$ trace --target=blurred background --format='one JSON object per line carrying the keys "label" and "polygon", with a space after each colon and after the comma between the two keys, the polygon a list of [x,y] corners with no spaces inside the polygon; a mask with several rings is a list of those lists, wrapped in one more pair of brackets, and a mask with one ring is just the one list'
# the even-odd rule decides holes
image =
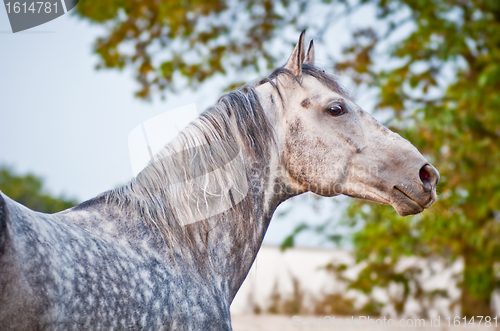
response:
{"label": "blurred background", "polygon": [[[391,207],[341,197],[326,199],[307,194],[283,203],[275,214],[258,259],[232,307],[233,314],[289,314],[397,316],[432,318],[438,316],[493,316],[499,313],[500,259],[500,2],[496,0],[437,0],[433,1],[395,0],[251,0],[157,1],[114,0],[82,1],[70,13],[36,28],[12,34],[5,10],[0,10],[0,189],[9,196],[35,210],[50,212],[62,210],[129,181],[132,177],[127,144],[128,133],[141,122],[170,109],[195,102],[200,111],[215,103],[223,92],[262,77],[285,63],[301,31],[307,28],[306,39],[315,39],[316,65],[337,76],[361,107],[415,145],[441,173],[438,202],[420,215],[400,218]],[[240,320],[242,325],[256,320]]]}

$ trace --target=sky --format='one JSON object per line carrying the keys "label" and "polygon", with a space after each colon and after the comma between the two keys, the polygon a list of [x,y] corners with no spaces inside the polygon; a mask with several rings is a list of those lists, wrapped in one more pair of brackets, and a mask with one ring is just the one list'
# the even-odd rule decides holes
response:
{"label": "sky", "polygon": [[[199,112],[215,103],[224,84],[220,79],[201,86],[197,91],[189,90],[167,97],[166,101],[145,102],[134,97],[137,86],[130,71],[94,70],[98,58],[92,52],[92,43],[102,32],[101,28],[78,19],[70,13],[32,29],[12,34],[5,7],[1,7],[0,15],[0,166],[8,166],[20,174],[30,172],[42,178],[49,193],[83,201],[130,181],[133,175],[128,148],[128,135],[137,126],[149,118],[194,102]],[[273,220],[263,243],[278,244],[301,222],[316,223],[328,216],[337,206],[326,201],[320,203],[325,206],[318,214],[311,205],[306,202],[310,197],[296,199],[303,202],[284,217]],[[324,245],[313,234],[299,237],[298,246],[317,246]],[[281,214],[293,207],[293,201],[286,201],[276,213]],[[370,104],[369,98],[358,98],[358,105]],[[316,51],[319,55],[318,64],[322,62],[321,51]]]}

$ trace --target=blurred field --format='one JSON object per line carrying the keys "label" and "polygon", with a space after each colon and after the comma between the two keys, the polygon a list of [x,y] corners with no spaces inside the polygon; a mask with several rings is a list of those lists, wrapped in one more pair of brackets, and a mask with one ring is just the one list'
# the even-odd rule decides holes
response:
{"label": "blurred field", "polygon": [[[277,331],[300,330],[315,330],[319,331],[334,330],[342,331],[353,330],[361,331],[376,330],[412,330],[429,331],[450,330],[463,331],[468,330],[483,331],[500,330],[500,328],[493,325],[489,327],[484,327],[484,321],[480,328],[476,323],[476,325],[453,327],[455,326],[448,327],[448,322],[441,317],[440,327],[433,327],[429,320],[425,320],[425,327],[376,327],[370,326],[365,323],[363,325],[352,327],[325,326],[317,325],[321,322],[314,322],[323,320],[323,316],[300,316],[299,319],[292,320],[292,316],[278,315],[254,315],[232,315],[233,331]],[[300,326],[300,320],[304,326]],[[395,319],[396,323],[399,320]]]}
{"label": "blurred field", "polygon": [[[363,310],[357,309],[367,302],[367,297],[360,292],[348,291],[345,283],[337,279],[324,268],[329,263],[342,263],[352,267],[344,275],[354,278],[357,270],[354,266],[354,259],[349,251],[337,249],[305,248],[297,247],[281,252],[280,247],[263,245],[258,254],[253,266],[231,305],[231,314],[236,315],[245,315],[257,312],[264,313],[290,315],[302,314],[307,315],[335,314],[342,315],[363,315]],[[452,302],[458,300],[460,294],[453,276],[461,271],[462,265],[459,261],[450,267],[434,266],[434,274],[427,265],[420,266],[418,260],[409,258],[404,261],[404,268],[419,267],[422,271],[421,282],[426,290],[445,290],[449,297],[435,300],[432,305],[426,304],[427,315],[423,315],[421,303],[415,300],[405,306],[404,316],[449,316],[459,313],[448,308]],[[396,295],[378,289],[376,299],[384,306],[380,313],[387,316],[395,316],[394,303],[389,300]],[[328,294],[337,294],[330,298]]]}
{"label": "blurred field", "polygon": [[[479,331],[500,330],[499,326],[495,327],[493,319],[491,327],[485,327],[483,322],[464,326],[463,318],[459,320],[460,326],[454,327],[452,316],[449,327],[447,317],[459,313],[448,308],[452,300],[460,298],[451,274],[459,272],[463,266],[459,263],[449,268],[434,268],[436,272],[432,275],[423,267],[422,282],[433,289],[438,288],[446,290],[450,297],[444,300],[434,302],[433,308],[427,303],[428,316],[440,316],[439,326],[427,319],[419,327],[412,316],[421,316],[420,304],[415,302],[405,310],[405,321],[411,319],[415,326],[399,327],[400,318],[393,318],[394,327],[374,326],[364,321],[358,321],[356,326],[333,325],[332,319],[324,319],[325,314],[344,321],[351,318],[357,319],[361,315],[371,315],[362,311],[350,313],[339,311],[340,305],[331,305],[333,313],[323,314],[318,308],[322,294],[331,293],[341,293],[335,300],[341,301],[343,295],[348,293],[343,284],[327,273],[323,267],[330,262],[340,261],[350,265],[353,260],[348,251],[335,249],[293,248],[283,252],[277,247],[264,245],[259,252],[256,261],[234,300],[231,307],[233,330],[238,331],[333,330],[345,331],[350,330],[366,331],[371,330],[420,330],[424,331],[439,330],[474,330]],[[381,314],[388,316],[396,316],[394,309],[389,309],[393,304],[388,301],[389,295],[385,292],[379,292],[379,300],[386,304]],[[500,315],[500,298],[495,296],[494,314]],[[417,265],[419,261],[408,259],[404,261],[409,265]],[[500,317],[496,323],[500,325]],[[298,318],[292,319],[295,314]]]}

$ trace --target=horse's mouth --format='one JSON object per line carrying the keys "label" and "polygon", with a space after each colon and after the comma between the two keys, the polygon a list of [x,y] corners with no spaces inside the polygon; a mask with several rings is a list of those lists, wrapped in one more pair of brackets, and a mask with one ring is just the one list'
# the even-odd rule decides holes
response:
{"label": "horse's mouth", "polygon": [[429,203],[423,205],[416,199],[397,186],[394,185],[395,199],[391,199],[392,203],[391,204],[398,213],[399,215],[403,216],[414,215],[419,213],[423,211]]}
{"label": "horse's mouth", "polygon": [[419,202],[415,199],[413,198],[404,191],[398,187],[396,186],[394,186],[394,189],[400,192],[409,199],[416,203],[417,204],[423,209],[427,208],[424,206]]}
{"label": "horse's mouth", "polygon": [[405,216],[414,215],[420,213],[425,209],[429,207],[433,204],[434,200],[431,195],[427,201],[423,203],[418,200],[414,197],[397,186],[393,186],[393,191],[389,194],[375,190],[366,190],[361,194],[353,194],[353,192],[344,192],[343,194],[351,197],[363,199],[383,204],[391,205],[400,216]]}

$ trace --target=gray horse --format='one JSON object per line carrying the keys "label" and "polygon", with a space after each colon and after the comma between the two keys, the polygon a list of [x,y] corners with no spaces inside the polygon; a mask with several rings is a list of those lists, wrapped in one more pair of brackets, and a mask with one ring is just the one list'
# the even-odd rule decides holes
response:
{"label": "gray horse", "polygon": [[135,179],[124,187],[106,192],[69,210],[50,215],[31,211],[0,193],[0,330],[231,330],[230,305],[254,261],[274,211],[280,203],[293,196],[310,191],[323,196],[346,195],[392,205],[401,216],[420,213],[435,202],[438,173],[409,142],[386,128],[357,106],[333,78],[314,66],[314,50],[312,41],[306,55],[303,34],[285,66],[253,85],[243,87],[221,97],[216,105],[208,109],[165,147]]}

